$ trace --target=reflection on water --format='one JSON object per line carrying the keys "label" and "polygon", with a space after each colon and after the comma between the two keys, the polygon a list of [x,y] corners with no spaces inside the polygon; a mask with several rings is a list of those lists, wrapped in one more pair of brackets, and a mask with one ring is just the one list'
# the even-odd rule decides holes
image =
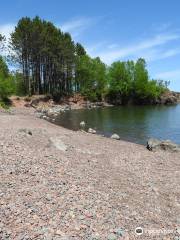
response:
{"label": "reflection on water", "polygon": [[175,105],[171,106],[125,106],[115,107],[101,108],[89,110],[76,110],[67,112],[61,115],[56,119],[56,123],[67,128],[74,130],[79,130],[79,123],[84,120],[87,124],[86,128],[90,127],[96,129],[100,133],[109,136],[113,133],[116,133],[120,135],[121,139],[142,144],[146,144],[147,139],[151,137],[162,139],[169,139],[175,142],[180,144],[180,105]]}

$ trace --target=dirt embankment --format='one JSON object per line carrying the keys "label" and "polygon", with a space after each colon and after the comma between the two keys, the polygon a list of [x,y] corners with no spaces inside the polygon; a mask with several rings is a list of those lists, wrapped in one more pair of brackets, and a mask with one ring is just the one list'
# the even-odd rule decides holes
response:
{"label": "dirt embankment", "polygon": [[[88,239],[110,240],[127,239],[174,239],[179,236],[180,220],[180,191],[179,187],[180,177],[180,158],[179,153],[159,152],[150,152],[143,146],[127,142],[114,140],[82,132],[74,132],[52,124],[36,117],[32,108],[15,108],[9,112],[1,111],[0,116],[0,239],[9,239],[13,240],[26,239],[75,239],[79,240]],[[143,233],[140,237],[134,232],[137,227],[143,227]]]}
{"label": "dirt embankment", "polygon": [[[51,97],[50,96],[42,95],[36,95],[29,97],[21,97],[13,96],[9,99],[13,107],[22,108],[27,107],[31,107],[45,109],[54,107],[59,106],[67,106],[71,109],[76,109],[91,108],[102,107],[111,106],[113,105],[109,103],[104,101],[98,102],[91,102],[86,99],[81,95],[79,94],[75,94],[74,96],[70,97],[63,97],[62,100],[57,103],[53,101]],[[144,103],[145,104],[164,104],[162,105],[175,104],[179,102],[180,102],[180,93],[176,92],[168,91],[166,91],[162,96],[154,101],[154,99],[152,102]],[[115,98],[114,101],[112,101],[114,105],[121,105],[121,101],[117,103]],[[132,103],[129,104],[133,104],[133,101]]]}
{"label": "dirt embankment", "polygon": [[54,107],[59,106],[69,106],[70,109],[76,109],[91,108],[100,107],[111,106],[111,105],[105,102],[91,102],[87,100],[79,94],[77,94],[71,97],[66,97],[62,98],[62,100],[58,102],[54,102],[52,98],[48,96],[44,95],[36,95],[29,97],[22,97],[12,96],[10,99],[12,106],[18,108],[29,107],[40,108],[45,109]]}

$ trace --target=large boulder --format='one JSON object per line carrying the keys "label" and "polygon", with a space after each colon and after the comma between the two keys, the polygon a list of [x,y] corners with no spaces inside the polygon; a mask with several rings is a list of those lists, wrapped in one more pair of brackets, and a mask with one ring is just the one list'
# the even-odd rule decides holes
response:
{"label": "large boulder", "polygon": [[151,138],[147,141],[147,148],[149,151],[153,151],[154,150],[160,145],[161,141],[157,139]]}
{"label": "large boulder", "polygon": [[175,152],[180,151],[180,145],[176,144],[169,140],[165,140],[161,141],[160,140],[151,138],[151,140],[150,138],[147,142],[147,149],[151,151],[154,151],[161,150]]}
{"label": "large boulder", "polygon": [[120,140],[120,136],[117,134],[113,134],[111,137],[111,139]]}

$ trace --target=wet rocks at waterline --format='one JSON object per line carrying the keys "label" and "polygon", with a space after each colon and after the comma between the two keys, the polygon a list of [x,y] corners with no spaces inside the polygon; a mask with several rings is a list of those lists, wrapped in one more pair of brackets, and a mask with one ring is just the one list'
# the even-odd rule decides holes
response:
{"label": "wet rocks at waterline", "polygon": [[176,144],[169,140],[162,140],[162,141],[157,139],[151,138],[147,141],[147,149],[150,151],[155,151],[162,150],[166,151],[175,152],[179,151],[180,153],[180,145]]}
{"label": "wet rocks at waterline", "polygon": [[120,140],[120,136],[117,134],[112,134],[111,139]]}
{"label": "wet rocks at waterline", "polygon": [[67,111],[71,110],[71,107],[68,105],[56,105],[58,106],[54,106],[51,108],[42,108],[44,107],[37,108],[36,113],[37,113],[37,117],[42,118],[48,120],[52,119],[53,122],[55,118],[59,115]]}
{"label": "wet rocks at waterline", "polygon": [[88,131],[88,133],[95,134],[96,134],[96,130],[91,128],[89,128]]}

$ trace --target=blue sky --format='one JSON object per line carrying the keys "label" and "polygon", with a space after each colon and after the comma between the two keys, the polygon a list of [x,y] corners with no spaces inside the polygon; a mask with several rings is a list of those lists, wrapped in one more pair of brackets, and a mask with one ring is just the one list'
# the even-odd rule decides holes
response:
{"label": "blue sky", "polygon": [[82,43],[85,47],[88,53],[93,57],[100,56],[105,63],[110,64],[114,61],[131,59],[135,60],[140,57],[144,57],[147,61],[149,71],[152,78],[158,78],[171,81],[170,88],[176,91],[180,91],[180,19],[179,15],[180,11],[180,0],[153,0],[149,1],[141,0],[90,0],[63,1],[57,0],[6,0],[2,0],[0,6],[0,32],[7,36],[13,29],[18,20],[24,16],[28,16],[33,17],[37,15],[52,22],[63,30],[71,33],[75,41]]}

